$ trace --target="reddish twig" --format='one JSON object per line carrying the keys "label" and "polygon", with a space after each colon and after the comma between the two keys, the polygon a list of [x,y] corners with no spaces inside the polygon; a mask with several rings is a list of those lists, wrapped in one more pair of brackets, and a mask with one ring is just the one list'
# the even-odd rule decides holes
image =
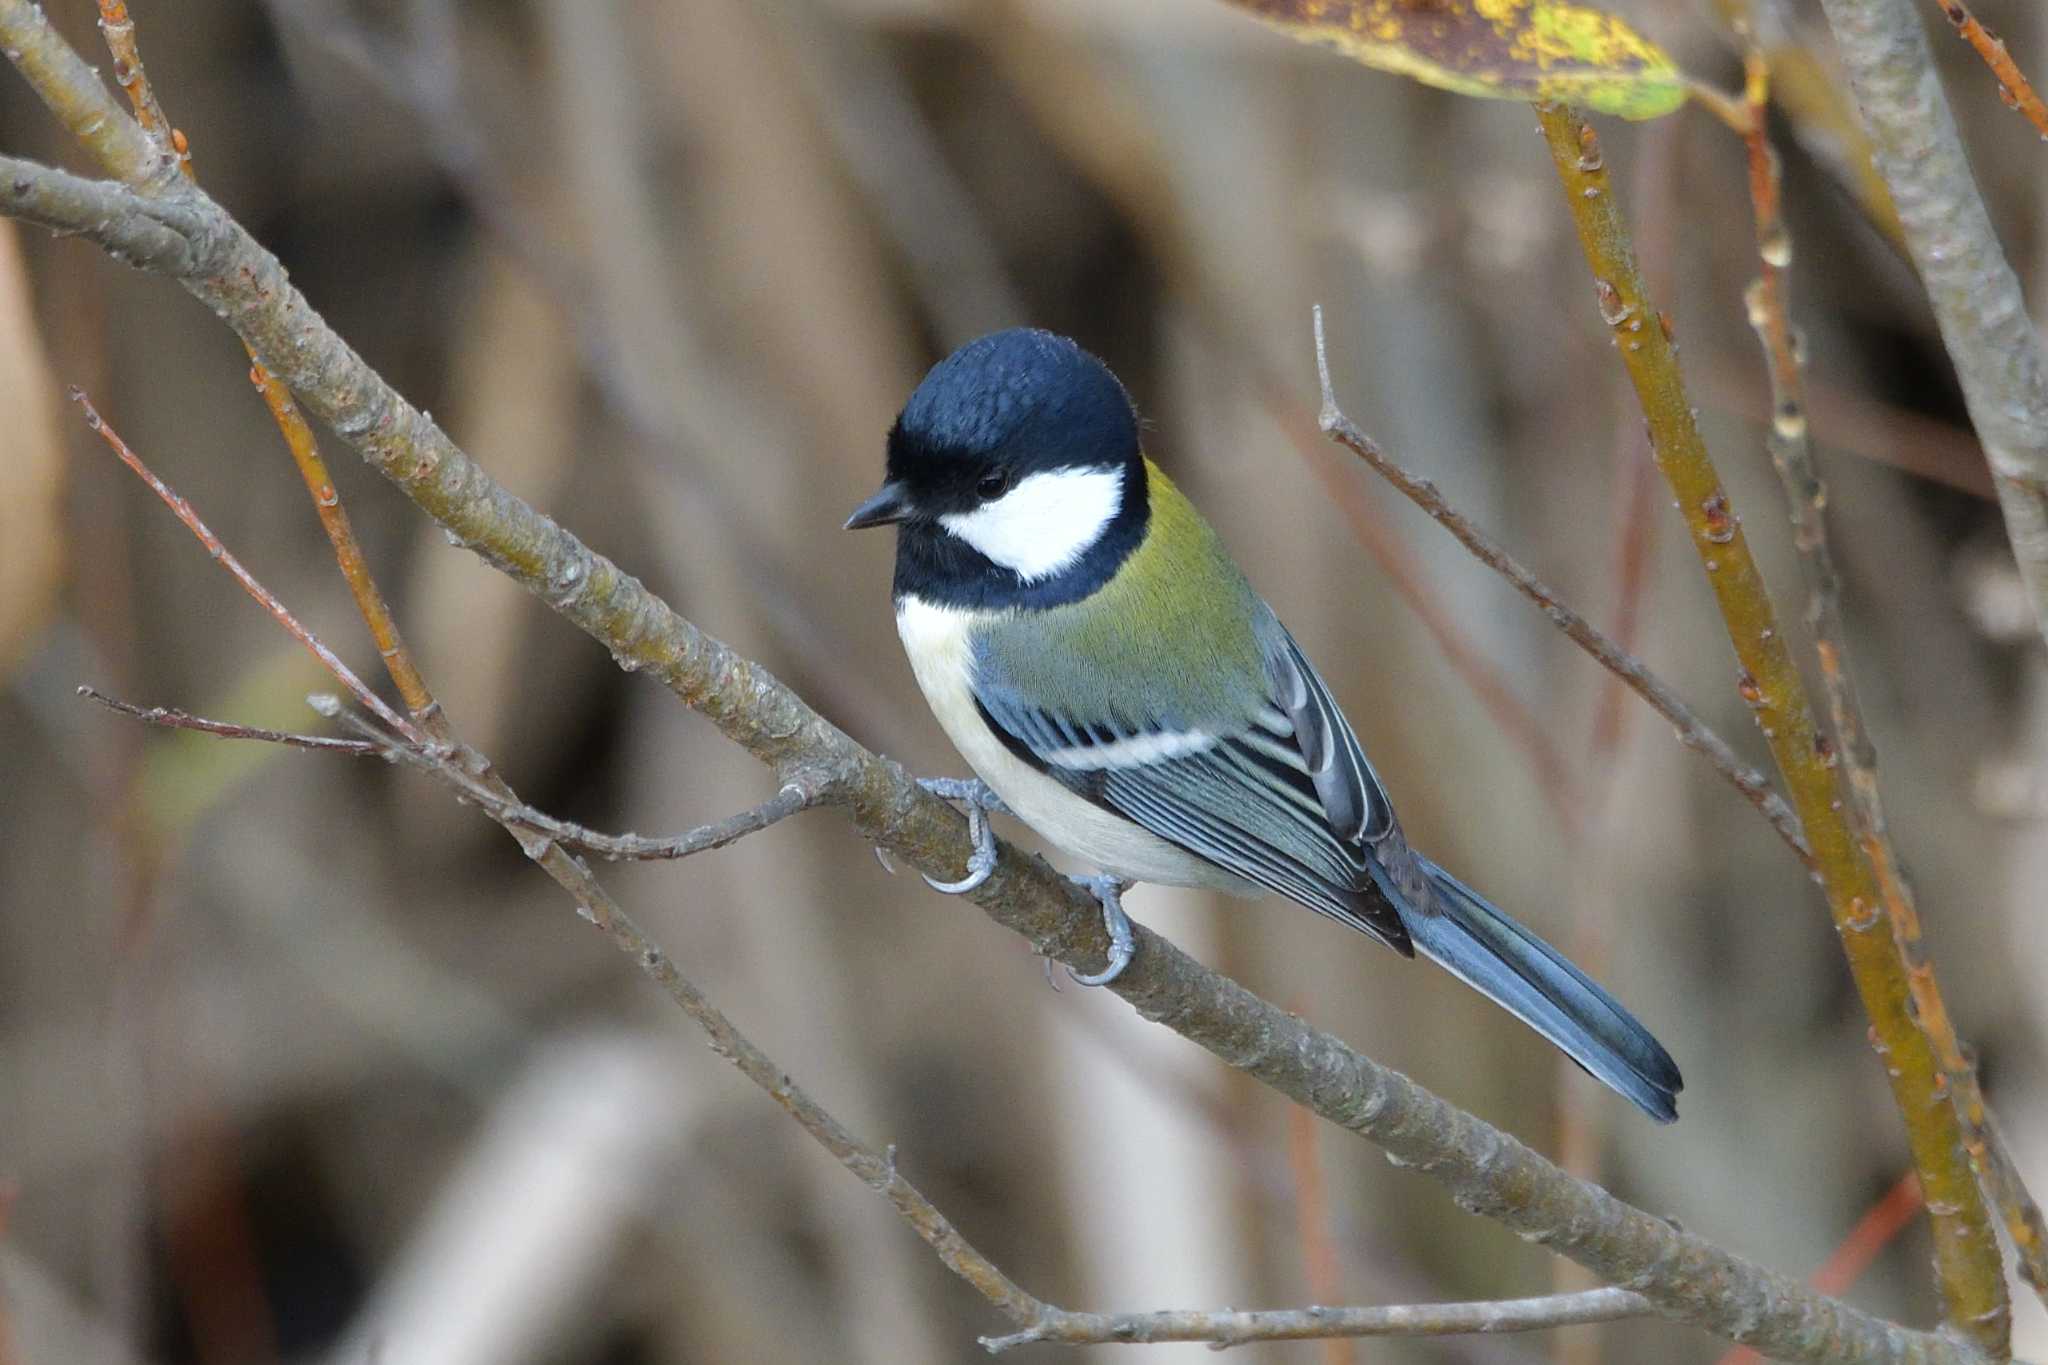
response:
{"label": "reddish twig", "polygon": [[[1295,1104],[1287,1109],[1289,1162],[1293,1177],[1296,1226],[1311,1303],[1329,1303],[1340,1299],[1341,1275],[1329,1224],[1327,1188],[1318,1148],[1319,1125],[1313,1112]],[[1325,1342],[1322,1354],[1325,1365],[1352,1365],[1357,1356],[1350,1340],[1333,1337]]]}
{"label": "reddish twig", "polygon": [[[386,601],[376,582],[314,435],[287,387],[275,381],[244,343],[251,363],[249,378],[271,414],[305,484],[359,612],[371,632],[389,676],[414,720],[439,742],[452,740],[435,700],[412,659]],[[116,81],[128,96],[138,124],[159,147],[175,156],[187,181],[199,183],[186,137],[170,124],[148,80],[132,20],[124,0],[99,0],[99,25],[113,60]]]}
{"label": "reddish twig", "polygon": [[1539,790],[1546,795],[1568,840],[1576,846],[1580,837],[1580,814],[1572,796],[1571,770],[1545,727],[1500,669],[1475,645],[1425,573],[1414,550],[1328,454],[1303,420],[1297,405],[1259,385],[1269,414],[1289,437],[1348,523],[1354,538],[1373,559],[1427,631],[1451,667],[1491,715],[1496,725],[1525,757]]}
{"label": "reddish twig", "polygon": [[452,739],[437,702],[413,660],[387,602],[377,584],[310,427],[285,385],[274,380],[254,357],[248,377],[270,411],[312,499],[317,514],[359,612],[374,639],[387,672],[410,713],[426,732],[442,742]]}
{"label": "reddish twig", "polygon": [[2001,99],[2009,107],[2023,114],[2034,126],[2044,139],[2048,139],[2048,109],[2013,59],[2005,43],[1977,20],[1963,0],[1937,0],[1938,5],[1963,40],[1972,46],[1999,82]]}
{"label": "reddish twig", "polygon": [[139,478],[143,480],[207,549],[211,556],[353,696],[385,724],[415,743],[427,743],[425,736],[374,693],[351,669],[299,622],[289,609],[254,577],[203,522],[189,502],[156,475],[102,417],[83,391],[73,386],[68,396],[80,406],[87,424]]}
{"label": "reddish twig", "polygon": [[162,154],[172,155],[188,180],[194,176],[184,135],[170,125],[158,103],[148,79],[136,44],[135,27],[124,0],[99,0],[99,26],[113,61],[113,73],[117,83],[128,96],[138,125]]}

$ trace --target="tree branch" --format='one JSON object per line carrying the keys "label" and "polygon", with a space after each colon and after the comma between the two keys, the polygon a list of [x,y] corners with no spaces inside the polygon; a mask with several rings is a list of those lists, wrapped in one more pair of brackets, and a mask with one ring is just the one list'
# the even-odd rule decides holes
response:
{"label": "tree branch", "polygon": [[1808,593],[1807,622],[1813,638],[1837,756],[1845,777],[1851,825],[1873,868],[1906,972],[1917,1019],[1932,1044],[1963,1129],[1963,1141],[1983,1188],[2011,1232],[2022,1276],[2039,1293],[2048,1293],[2048,1253],[2040,1210],[2024,1187],[1992,1124],[1969,1050],[1960,1039],[1926,954],[1914,893],[1892,843],[1878,779],[1876,749],[1866,724],[1849,658],[1840,584],[1828,535],[1825,487],[1816,471],[1812,452],[1802,353],[1788,314],[1791,240],[1782,219],[1779,162],[1767,136],[1769,80],[1766,58],[1753,46],[1746,57],[1749,120],[1744,133],[1760,271],[1747,296],[1749,319],[1763,350],[1772,403],[1766,446],[1784,489]]}
{"label": "tree branch", "polygon": [[1999,1247],[1961,1140],[1961,1128],[1933,1049],[1912,1012],[1906,966],[1884,914],[1881,883],[1843,809],[1832,746],[1818,730],[1807,692],[1742,529],[1693,417],[1666,319],[1648,300],[1595,132],[1578,114],[1559,105],[1538,105],[1537,114],[1594,280],[1597,307],[1616,344],[1648,422],[1656,462],[1671,487],[1715,596],[1742,671],[1737,685],[1767,740],[1815,857],[1828,905],[1893,1090],[1932,1218],[1938,1279],[1949,1324],[1995,1358],[2008,1353],[2009,1315]]}
{"label": "tree branch", "polygon": [[[848,1168],[886,1197],[950,1266],[1022,1328],[1018,1333],[980,1339],[991,1355],[1036,1342],[1065,1344],[1203,1341],[1221,1348],[1265,1340],[1331,1339],[1368,1336],[1429,1336],[1513,1332],[1652,1315],[1656,1310],[1643,1296],[1618,1288],[1526,1299],[1435,1304],[1277,1310],[1178,1310],[1125,1314],[1079,1313],[1044,1303],[1024,1291],[953,1229],[947,1219],[896,1172],[894,1147],[879,1152],[860,1142],[758,1050],[683,977],[667,983],[656,949],[579,863],[574,873],[556,880],[573,894],[583,915],[630,955],[711,1035],[718,1050],[771,1095]],[[375,755],[424,773],[451,789],[458,800],[477,805],[523,843],[525,830],[579,828],[501,799],[473,775],[494,765],[468,746],[417,743],[377,728],[327,694],[310,698],[315,710],[353,730],[362,738],[340,739],[295,734],[196,717],[171,708],[142,708],[81,686],[79,695],[145,724],[345,754]],[[792,786],[770,802],[703,830],[758,829],[804,807],[804,794]]]}
{"label": "tree branch", "polygon": [[1875,149],[1876,164],[1891,190],[1907,239],[1995,481],[2007,531],[2041,629],[2048,637],[2048,370],[2015,273],[2006,259],[1971,171],[1921,23],[1908,0],[1822,0],[1851,88]]}
{"label": "tree branch", "polygon": [[196,268],[194,240],[201,220],[177,203],[152,202],[116,182],[88,179],[30,161],[0,155],[0,199],[7,215],[65,234],[84,236],[103,248],[116,261],[179,278]]}
{"label": "tree branch", "polygon": [[1076,1345],[1103,1343],[1138,1344],[1193,1341],[1208,1342],[1218,1349],[1263,1341],[1392,1336],[1412,1337],[1519,1332],[1640,1317],[1655,1311],[1640,1295],[1613,1287],[1581,1292],[1510,1300],[1347,1308],[1312,1307],[1294,1310],[1232,1311],[1171,1310],[1128,1314],[1092,1314],[1050,1309],[1038,1324],[1010,1336],[981,1338],[981,1343],[992,1355],[1037,1342]]}
{"label": "tree branch", "polygon": [[[429,419],[398,395],[311,309],[276,260],[200,190],[174,189],[202,215],[196,263],[179,281],[229,324],[277,378],[444,529],[606,646],[624,668],[647,671],[785,781],[804,781],[842,805],[860,835],[934,876],[958,878],[970,852],[962,815],[921,790],[902,767],[861,747],[762,668],[687,622],[639,582],[492,480]],[[1432,1177],[1462,1206],[1577,1260],[1607,1281],[1640,1292],[1658,1312],[1785,1358],[1976,1363],[1982,1354],[1957,1338],[1906,1329],[1822,1296],[1572,1177],[1509,1137],[1198,963],[1141,927],[1137,958],[1110,988],[1141,1012]],[[1101,967],[1107,945],[1095,901],[1037,860],[1010,851],[971,900],[1043,953],[1087,970]],[[687,1011],[709,1009],[664,957],[633,930],[616,939]],[[0,0],[0,45],[29,21],[27,0]],[[890,1171],[862,1156],[869,1181],[894,1200],[903,1195]],[[572,887],[593,915],[615,914],[599,889]],[[796,1092],[776,1076],[772,1092],[785,1104]],[[574,881],[573,869],[550,867],[551,874]],[[768,1062],[746,1049],[749,1066]]]}

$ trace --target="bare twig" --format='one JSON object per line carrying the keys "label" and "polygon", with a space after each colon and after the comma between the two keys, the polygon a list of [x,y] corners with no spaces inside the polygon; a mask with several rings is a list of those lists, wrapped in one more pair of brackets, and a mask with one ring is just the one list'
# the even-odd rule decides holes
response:
{"label": "bare twig", "polygon": [[1935,0],[1938,6],[1963,39],[1975,50],[1999,82],[2001,98],[2007,106],[2021,113],[2038,131],[2044,139],[2048,139],[2048,108],[2018,66],[2004,42],[1981,23],[1963,0]]}
{"label": "bare twig", "polygon": [[1332,439],[1357,455],[1546,613],[1552,623],[1671,722],[1681,743],[1705,756],[1765,817],[1804,863],[1814,865],[1797,817],[1763,774],[1745,762],[1646,666],[1590,624],[1500,546],[1447,503],[1437,486],[1393,461],[1346,416],[1336,400],[1327,357],[1321,309],[1318,305],[1313,312],[1318,373],[1322,389],[1321,427]]}
{"label": "bare twig", "polygon": [[1537,114],[1593,277],[1601,320],[1611,331],[1648,423],[1656,460],[1676,498],[1742,669],[1738,686],[1768,742],[1816,859],[1818,875],[1885,1068],[1928,1199],[1934,1232],[1937,1272],[1948,1324],[1997,1359],[2008,1353],[2009,1315],[1999,1249],[1983,1197],[1963,1148],[1961,1126],[1935,1051],[1913,1015],[1907,967],[1885,919],[1880,881],[1842,806],[1833,746],[1818,729],[1803,679],[1779,628],[1774,605],[1692,414],[1666,320],[1647,299],[1597,137],[1589,123],[1563,106],[1538,105]]}
{"label": "bare twig", "polygon": [[87,685],[78,685],[76,695],[115,712],[154,726],[199,732],[223,738],[251,740],[298,748],[359,756],[380,755],[380,747],[367,741],[286,732],[199,717],[175,708],[158,706],[145,708],[107,695]]}
{"label": "bare twig", "polygon": [[[898,1172],[893,1148],[880,1151],[860,1140],[736,1027],[614,901],[580,860],[566,856],[546,861],[535,854],[530,836],[511,823],[505,827],[573,898],[582,916],[594,925],[708,1035],[713,1049],[768,1095],[841,1164],[888,1201],[945,1264],[1015,1322],[1035,1322],[1049,1307],[1021,1288],[963,1238],[941,1211]],[[425,747],[381,730],[335,705],[339,718],[391,757],[445,783],[462,796],[471,796],[477,756],[464,763],[444,750]]]}
{"label": "bare twig", "polygon": [[[445,779],[461,786],[463,799],[480,807],[501,823],[544,837],[567,848],[616,861],[672,861],[723,848],[818,804],[814,795],[791,783],[767,801],[734,815],[675,836],[610,835],[554,817],[502,793],[456,766]],[[204,718],[175,708],[139,706],[107,695],[89,686],[79,685],[76,695],[149,725],[199,732],[223,738],[259,741],[291,747],[360,756],[381,755],[384,748],[375,742],[294,733]],[[438,743],[426,752],[442,755],[448,747]]]}
{"label": "bare twig", "polygon": [[1907,239],[1995,481],[2008,533],[2040,629],[2048,635],[2048,362],[1973,176],[1918,16],[1908,0],[1822,0],[1849,82],[1876,150],[1876,163],[1891,189]]}
{"label": "bare twig", "polygon": [[[307,488],[355,604],[378,647],[386,669],[413,719],[438,740],[448,739],[435,702],[404,643],[395,620],[373,576],[310,427],[284,385],[274,383],[251,350],[250,381],[265,402]],[[117,82],[127,94],[137,122],[162,153],[175,156],[186,180],[196,185],[197,175],[185,137],[170,124],[147,77],[134,24],[124,0],[99,0],[99,25],[112,58]]]}
{"label": "bare twig", "polygon": [[723,848],[821,803],[819,794],[798,782],[786,783],[774,797],[734,815],[675,836],[608,835],[548,815],[468,773],[460,765],[447,765],[447,771],[436,774],[460,788],[464,799],[479,806],[500,823],[536,835],[572,849],[614,861],[672,861]]}
{"label": "bare twig", "polygon": [[1042,1322],[1010,1336],[981,1339],[990,1354],[1037,1342],[1068,1344],[1203,1341],[1220,1348],[1262,1341],[1323,1339],[1337,1337],[1426,1336],[1517,1332],[1639,1317],[1651,1310],[1641,1296],[1622,1289],[1603,1288],[1579,1293],[1510,1300],[1354,1308],[1312,1307],[1298,1310],[1232,1311],[1173,1310],[1131,1314],[1089,1314],[1052,1310]]}
{"label": "bare twig", "polygon": [[117,456],[159,496],[216,561],[361,703],[391,727],[417,742],[424,742],[424,736],[373,692],[356,674],[294,617],[281,601],[265,588],[204,523],[189,502],[160,480],[102,417],[82,390],[72,388],[69,397],[80,406],[89,429],[100,435]]}
{"label": "bare twig", "polygon": [[[1321,1129],[1313,1113],[1299,1106],[1288,1106],[1287,1114],[1289,1164],[1293,1174],[1292,1189],[1296,1227],[1308,1292],[1316,1303],[1328,1303],[1340,1297],[1340,1268],[1329,1224],[1329,1201],[1318,1145]],[[1324,1365],[1354,1365],[1356,1357],[1347,1338],[1331,1338],[1324,1347]]]}
{"label": "bare twig", "polygon": [[160,157],[167,152],[177,157],[185,174],[191,175],[192,171],[182,138],[170,124],[158,103],[148,79],[136,44],[135,27],[124,0],[99,0],[99,26],[114,62],[114,75],[117,83],[127,93],[138,125],[155,146]]}
{"label": "bare twig", "polygon": [[1874,870],[1905,970],[1918,1021],[1932,1044],[1962,1125],[1963,1141],[1982,1185],[2014,1236],[2023,1276],[2039,1291],[2048,1290],[2048,1247],[2023,1233],[2041,1228],[2041,1214],[2003,1153],[1996,1165],[2012,1179],[1994,1180],[1988,1148],[1995,1144],[1974,1066],[1952,1020],[1926,953],[1913,891],[1892,843],[1878,779],[1876,749],[1868,731],[1849,658],[1840,587],[1827,529],[1825,488],[1814,468],[1801,346],[1789,320],[1789,268],[1794,249],[1781,215],[1779,162],[1767,136],[1769,70],[1761,52],[1753,48],[1746,56],[1748,126],[1744,131],[1760,270],[1747,295],[1749,319],[1763,349],[1773,401],[1766,445],[1784,488],[1808,592],[1807,624],[1813,635],[1835,748],[1846,783],[1852,827]]}

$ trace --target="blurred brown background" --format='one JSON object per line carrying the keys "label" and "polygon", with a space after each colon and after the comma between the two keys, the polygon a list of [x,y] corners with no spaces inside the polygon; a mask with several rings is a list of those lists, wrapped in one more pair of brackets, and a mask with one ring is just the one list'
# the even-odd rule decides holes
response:
{"label": "blurred brown background", "polygon": [[[1315,409],[1309,304],[1327,306],[1339,388],[1353,417],[1604,625],[1623,611],[1625,531],[1648,534],[1637,647],[1744,750],[1762,761],[1704,585],[1656,489],[1529,111],[1443,95],[1297,47],[1210,0],[137,0],[148,69],[207,186],[276,252],[341,333],[503,480],[784,678],[860,739],[931,774],[962,771],[914,692],[889,620],[889,541],[837,529],[878,475],[885,427],[927,364],[978,331],[1026,321],[1071,332],[1120,371],[1153,425],[1151,440],[1335,684],[1417,842],[1592,966],[1657,1030],[1687,1072],[1681,1124],[1656,1131],[1470,992],[1294,908],[1141,889],[1132,910],[1200,955],[1551,1153],[1569,1137],[1619,1193],[1778,1268],[1805,1275],[1905,1168],[1898,1125],[1818,896],[1760,818],[1631,698],[1618,745],[1594,742],[1606,677],[1371,474],[1288,437]],[[1001,1322],[859,1186],[725,1066],[487,821],[387,767],[144,731],[71,697],[80,681],[139,702],[306,729],[319,674],[61,407],[77,382],[250,565],[367,675],[376,662],[231,336],[173,286],[114,267],[86,245],[12,233],[0,258],[0,747],[0,1179],[12,1183],[0,1272],[19,1361],[967,1362]],[[1100,993],[1051,990],[1026,945],[907,875],[891,879],[834,816],[816,813],[686,865],[610,870],[607,880],[744,1029],[903,1168],[1025,1286],[1068,1307],[1253,1306],[1533,1294],[1552,1286],[1553,1263],[1331,1129],[1308,1162],[1285,1105]],[[2040,900],[2048,866],[2048,680],[1938,341],[1910,274],[1831,176],[1781,128],[1820,443],[1861,684],[1950,998],[2027,1172],[2048,1182]],[[763,799],[768,776],[679,706],[469,557],[331,442],[342,488],[425,669],[458,725],[543,809],[610,829],[677,830]],[[1658,296],[1672,308],[1708,436],[1792,621],[1801,600],[1759,426],[1763,379],[1740,299],[1755,262],[1737,143],[1694,111],[1643,128],[1603,124]],[[1979,174],[2033,299],[2048,297],[2048,155],[1945,26],[1934,36]],[[1714,1360],[1712,1340],[1654,1322],[1581,1338],[1359,1344],[1360,1361]],[[1539,774],[1356,535],[1376,523],[1459,638],[1532,716],[1557,770]],[[1707,0],[1616,0],[1692,72],[1732,85],[1734,54]],[[1924,1229],[1911,1228],[1851,1297],[1929,1323]],[[81,164],[12,74],[0,79],[6,148]],[[2048,25],[2026,0],[1981,0],[2030,72],[2048,72]],[[1299,1191],[1320,1177],[1335,1274],[1319,1288],[1305,1262]],[[101,63],[88,0],[54,0],[50,16]],[[2020,1294],[2021,1351],[2048,1349],[2042,1313]],[[1248,1360],[1343,1359],[1305,1343],[1245,1350]]]}

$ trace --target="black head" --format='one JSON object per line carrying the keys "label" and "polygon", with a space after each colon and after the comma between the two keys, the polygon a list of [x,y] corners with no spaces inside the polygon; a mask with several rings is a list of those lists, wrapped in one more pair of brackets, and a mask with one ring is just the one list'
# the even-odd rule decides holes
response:
{"label": "black head", "polygon": [[848,519],[848,528],[900,524],[896,592],[959,605],[1048,605],[1085,596],[1110,574],[1142,537],[1146,518],[1145,478],[1135,413],[1123,387],[1106,366],[1066,338],[1045,331],[1019,328],[993,333],[969,343],[935,366],[914,391],[887,438],[887,482]]}

